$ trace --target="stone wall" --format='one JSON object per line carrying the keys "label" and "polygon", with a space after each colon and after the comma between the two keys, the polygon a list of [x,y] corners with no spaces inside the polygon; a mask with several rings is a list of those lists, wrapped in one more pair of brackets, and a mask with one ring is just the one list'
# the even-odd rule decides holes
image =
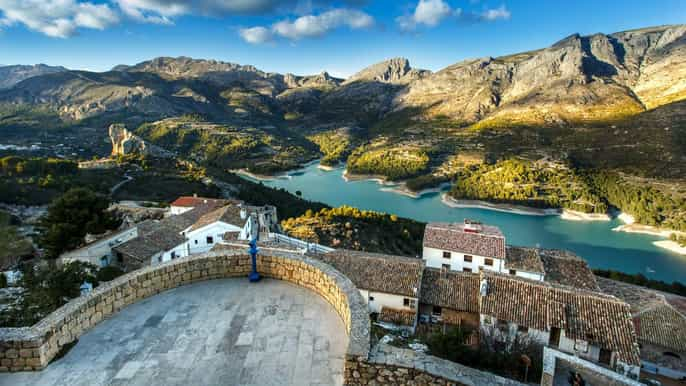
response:
{"label": "stone wall", "polygon": [[[33,326],[25,328],[0,328],[0,372],[41,370],[61,351],[98,323],[126,306],[163,291],[183,285],[204,280],[241,276],[245,277],[250,270],[250,258],[243,251],[204,254],[134,271],[96,288],[91,294],[74,299]],[[367,358],[369,351],[369,318],[366,306],[359,292],[351,281],[333,268],[321,262],[296,254],[265,252],[258,255],[258,271],[264,276],[288,281],[307,288],[325,298],[342,318],[349,335],[348,357]]]}
{"label": "stone wall", "polygon": [[425,354],[384,344],[379,344],[372,349],[368,359],[348,357],[345,371],[346,385],[396,385],[400,384],[411,385],[462,385],[469,386],[484,385],[507,386],[525,386],[522,383],[486,372],[481,371]]}

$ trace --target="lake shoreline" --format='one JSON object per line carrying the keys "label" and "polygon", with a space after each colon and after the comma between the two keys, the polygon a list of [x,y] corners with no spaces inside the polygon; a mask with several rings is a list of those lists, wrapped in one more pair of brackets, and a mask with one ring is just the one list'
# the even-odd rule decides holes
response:
{"label": "lake shoreline", "polygon": [[557,209],[542,209],[510,204],[501,204],[478,200],[463,200],[452,198],[445,192],[441,197],[442,204],[454,208],[472,208],[490,210],[521,215],[538,216],[559,216],[562,212]]}

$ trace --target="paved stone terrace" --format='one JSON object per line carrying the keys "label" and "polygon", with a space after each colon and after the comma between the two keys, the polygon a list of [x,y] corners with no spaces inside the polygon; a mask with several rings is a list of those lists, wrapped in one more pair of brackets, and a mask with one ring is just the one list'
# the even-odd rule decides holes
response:
{"label": "paved stone terrace", "polygon": [[328,302],[308,289],[284,281],[265,279],[255,286],[242,277],[201,282],[177,288],[146,299],[125,308],[81,337],[78,343],[62,358],[55,361],[42,371],[0,374],[0,385],[165,385],[271,385],[308,385],[312,384],[339,385],[343,383],[343,371],[348,340],[343,322]]}

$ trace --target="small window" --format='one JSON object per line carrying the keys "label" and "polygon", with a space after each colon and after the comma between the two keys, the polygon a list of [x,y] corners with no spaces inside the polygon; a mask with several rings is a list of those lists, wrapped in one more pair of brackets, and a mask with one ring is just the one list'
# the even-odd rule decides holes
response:
{"label": "small window", "polygon": [[529,329],[527,326],[522,325],[518,325],[517,331],[521,333],[528,333]]}
{"label": "small window", "polygon": [[517,271],[513,269],[510,269],[509,272],[510,275],[516,275]]}
{"label": "small window", "polygon": [[373,296],[369,296],[368,300],[369,298],[369,301],[374,301],[374,297]]}
{"label": "small window", "polygon": [[497,322],[497,328],[502,331],[505,332],[509,330],[509,323],[505,320],[498,319]]}
{"label": "small window", "polygon": [[442,264],[442,269],[446,270],[450,270],[451,268],[450,269],[450,264]]}
{"label": "small window", "polygon": [[404,298],[403,300],[403,304],[405,307],[409,307],[410,305],[410,299],[408,298]]}
{"label": "small window", "polygon": [[606,365],[610,365],[612,358],[612,352],[613,351],[602,348],[600,349],[599,358],[599,362]]}
{"label": "small window", "polygon": [[194,240],[194,242],[197,246],[198,243],[198,240]]}
{"label": "small window", "polygon": [[176,258],[177,256],[176,257],[176,253],[177,252],[173,251],[171,253],[171,258],[172,260]]}
{"label": "small window", "polygon": [[451,252],[443,251],[443,258],[450,259],[451,257]]}
{"label": "small window", "polygon": [[442,308],[439,306],[433,306],[432,310],[432,314],[440,316],[442,313]]}
{"label": "small window", "polygon": [[493,266],[493,259],[490,258],[486,258],[484,264],[487,266]]}
{"label": "small window", "polygon": [[213,244],[213,237],[211,236],[207,236],[206,241],[207,244]]}
{"label": "small window", "polygon": [[464,262],[472,262],[473,258],[471,255],[464,255]]}
{"label": "small window", "polygon": [[466,272],[470,273],[473,271],[471,270],[473,269],[469,268],[464,267],[463,270],[463,272]]}

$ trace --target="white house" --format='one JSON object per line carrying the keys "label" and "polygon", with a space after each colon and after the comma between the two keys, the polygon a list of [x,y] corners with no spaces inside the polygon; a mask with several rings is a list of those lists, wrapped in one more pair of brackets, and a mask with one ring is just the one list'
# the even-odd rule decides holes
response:
{"label": "white house", "polygon": [[194,224],[183,232],[187,240],[182,250],[182,256],[207,252],[217,243],[221,241],[225,233],[230,232],[240,232],[247,220],[246,212],[241,207],[233,205],[227,205],[204,215]]}
{"label": "white house", "polygon": [[114,257],[113,248],[126,242],[134,238],[138,235],[138,230],[137,225],[123,230],[112,233],[74,250],[62,253],[59,258],[59,263],[69,263],[75,261],[87,262],[102,267],[106,266],[112,263]]}
{"label": "white house", "polygon": [[336,250],[317,257],[331,265],[349,278],[356,286],[367,303],[370,313],[386,314],[403,320],[402,324],[414,327],[418,310],[422,274],[424,266],[422,260],[412,258],[355,251],[341,250]]}
{"label": "white house", "polygon": [[508,246],[506,248],[506,258],[503,273],[507,273],[514,276],[517,276],[532,280],[544,281],[545,277],[545,269],[544,264],[539,253],[539,249]]}
{"label": "white house", "polygon": [[499,272],[505,271],[504,263],[506,256],[505,237],[497,227],[485,225],[474,221],[465,220],[464,224],[454,223],[429,223],[425,229],[423,244],[423,257],[428,267],[439,268],[457,271],[477,273],[484,269]]}
{"label": "white house", "polygon": [[195,196],[182,196],[178,198],[170,204],[170,215],[178,215],[199,207],[204,206],[220,207],[232,203],[236,204],[239,202],[222,199],[215,199]]}

